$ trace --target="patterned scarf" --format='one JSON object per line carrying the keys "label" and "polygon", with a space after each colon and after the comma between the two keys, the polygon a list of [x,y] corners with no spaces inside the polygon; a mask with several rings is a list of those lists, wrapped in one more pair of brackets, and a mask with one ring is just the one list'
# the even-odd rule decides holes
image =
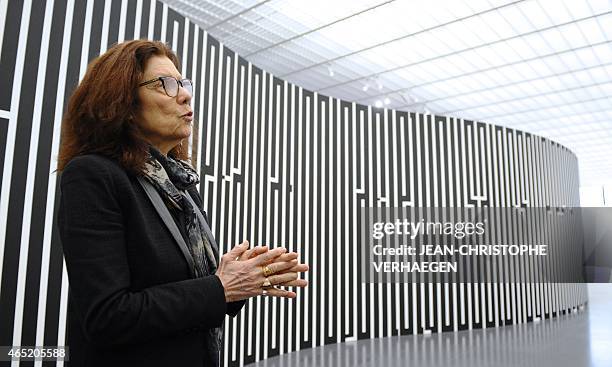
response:
{"label": "patterned scarf", "polygon": [[[195,211],[200,209],[194,208],[187,196],[187,190],[194,187],[199,181],[199,176],[189,162],[168,157],[151,145],[149,159],[145,165],[145,178],[155,187],[169,209],[179,213],[185,224],[186,242],[191,255],[194,261],[194,271],[197,277],[201,277],[215,273],[217,269],[217,262],[210,241],[207,237],[205,229],[206,224],[201,221],[202,216],[198,216]],[[222,334],[222,328],[212,328],[210,332],[211,340],[216,344],[208,345],[208,348],[218,352],[221,346]]]}

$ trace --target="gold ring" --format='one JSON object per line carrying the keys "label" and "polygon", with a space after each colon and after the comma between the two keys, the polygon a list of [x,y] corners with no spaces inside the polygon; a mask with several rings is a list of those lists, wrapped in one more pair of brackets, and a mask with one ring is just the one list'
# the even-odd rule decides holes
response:
{"label": "gold ring", "polygon": [[263,275],[266,277],[268,277],[274,273],[267,265],[265,266],[263,266],[262,269]]}
{"label": "gold ring", "polygon": [[262,285],[263,288],[270,287],[272,285],[269,279],[266,276],[265,280]]}

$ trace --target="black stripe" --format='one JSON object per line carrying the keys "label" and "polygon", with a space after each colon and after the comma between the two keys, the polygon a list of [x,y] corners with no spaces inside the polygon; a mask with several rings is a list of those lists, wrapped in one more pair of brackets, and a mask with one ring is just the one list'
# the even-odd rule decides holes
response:
{"label": "black stripe", "polygon": [[160,1],[154,0],[150,0],[152,1],[156,1],[155,12],[154,28],[153,37],[154,40],[161,40],[161,35],[162,21],[163,5]]}
{"label": "black stripe", "polygon": [[[2,50],[0,61],[0,85],[3,85],[0,89],[0,109],[10,111],[13,85],[15,72],[17,52],[21,22],[22,13],[24,1],[12,1],[8,3],[6,18],[6,23],[4,27]],[[4,35],[14,35],[10,37],[4,37]]]}
{"label": "black stripe", "polygon": [[118,42],[118,38],[120,22],[121,12],[121,0],[112,0],[111,6],[108,28],[107,49],[111,47]]}
{"label": "black stripe", "polygon": [[[193,57],[194,51],[195,44],[194,46],[195,28],[196,26],[191,22],[189,28],[188,40],[188,44],[182,46],[187,48],[186,60],[183,60],[186,66],[186,70],[181,70],[185,78],[193,79],[192,73],[193,65]],[[201,48],[197,50],[201,51]]]}
{"label": "black stripe", "polygon": [[0,192],[2,189],[2,182],[5,162],[7,142],[7,137],[9,120],[4,118],[0,118]]}
{"label": "black stripe", "polygon": [[[60,299],[62,286],[63,258],[62,248],[57,225],[58,204],[54,208],[54,220],[49,265],[49,275],[47,287],[48,291],[47,296],[44,341],[44,345],[58,345],[58,333],[60,313]],[[55,202],[59,204],[60,189],[57,185],[55,195]],[[51,361],[47,361],[43,362],[44,367],[56,365]]]}
{"label": "black stripe", "polygon": [[142,3],[141,15],[140,34],[140,39],[147,39],[148,37],[149,18],[150,16],[150,1],[152,0],[143,0]]}
{"label": "black stripe", "polygon": [[102,34],[102,30],[104,14],[104,1],[95,1],[93,5],[92,16],[92,20],[90,33],[89,50],[89,60],[92,60],[100,54],[100,49]]}
{"label": "black stripe", "polygon": [[126,14],[124,40],[133,40],[134,38],[135,19],[136,15],[136,1],[127,1],[127,12]]}

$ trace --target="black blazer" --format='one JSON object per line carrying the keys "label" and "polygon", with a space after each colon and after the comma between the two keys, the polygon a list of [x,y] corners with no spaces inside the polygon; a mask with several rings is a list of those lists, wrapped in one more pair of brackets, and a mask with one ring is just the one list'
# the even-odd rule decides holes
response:
{"label": "black blazer", "polygon": [[[218,366],[219,352],[205,349],[209,328],[221,326],[226,314],[235,316],[245,302],[226,303],[223,286],[216,275],[194,278],[186,254],[181,249],[135,176],[129,174],[115,161],[100,155],[89,154],[77,157],[70,161],[61,174],[61,196],[58,218],[59,229],[69,278],[67,341],[70,353],[70,366]],[[190,193],[195,202],[203,209],[195,187]]]}

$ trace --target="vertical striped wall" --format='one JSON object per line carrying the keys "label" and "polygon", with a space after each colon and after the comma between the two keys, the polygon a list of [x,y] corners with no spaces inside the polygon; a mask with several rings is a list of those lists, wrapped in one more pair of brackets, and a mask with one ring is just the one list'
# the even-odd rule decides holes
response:
{"label": "vertical striped wall", "polygon": [[193,159],[202,174],[200,187],[219,243],[227,250],[246,237],[256,244],[283,245],[300,252],[312,269],[308,275],[310,286],[293,301],[264,298],[251,299],[241,315],[226,322],[224,365],[238,365],[305,348],[356,339],[518,324],[565,313],[586,302],[586,287],[576,284],[454,284],[361,284],[357,268],[357,214],[361,206],[579,206],[577,157],[555,142],[520,131],[467,120],[373,108],[319,95],[290,84],[253,66],[161,2],[145,0],[0,0],[0,275],[0,345],[64,345],[68,285],[54,216],[58,197],[56,169],[61,117],[68,97],[84,73],[88,62],[118,41],[140,38],[160,39],[170,44],[181,58],[183,75],[195,81],[194,109],[196,116],[192,145]]}

